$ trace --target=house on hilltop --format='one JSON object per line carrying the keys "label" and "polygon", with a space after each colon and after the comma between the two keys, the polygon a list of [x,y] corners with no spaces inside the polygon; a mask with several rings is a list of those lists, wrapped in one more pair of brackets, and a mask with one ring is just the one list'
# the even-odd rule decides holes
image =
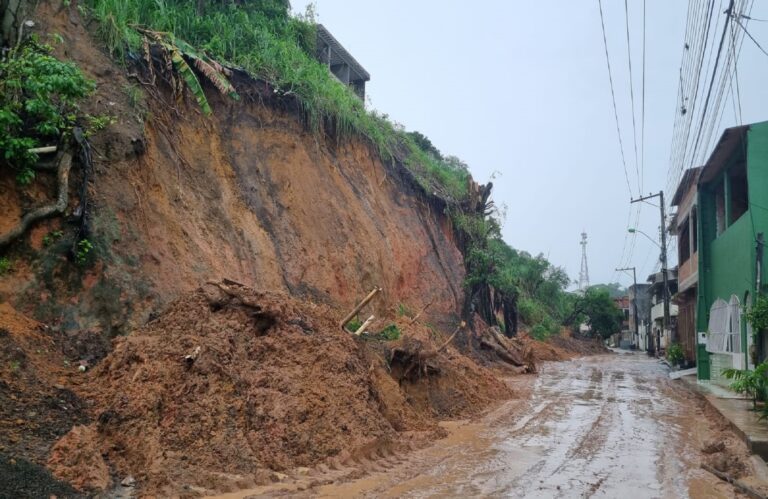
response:
{"label": "house on hilltop", "polygon": [[365,83],[370,80],[370,75],[322,24],[317,24],[317,31],[316,56],[320,62],[327,64],[330,71],[340,82],[351,87],[354,92],[361,100],[365,100]]}

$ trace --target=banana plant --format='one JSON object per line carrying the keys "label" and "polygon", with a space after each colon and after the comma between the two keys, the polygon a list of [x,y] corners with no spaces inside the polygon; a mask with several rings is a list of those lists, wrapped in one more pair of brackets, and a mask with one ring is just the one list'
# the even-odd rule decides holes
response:
{"label": "banana plant", "polygon": [[[191,61],[195,68],[208,79],[219,92],[235,100],[239,100],[239,96],[228,78],[232,72],[202,52],[198,52],[194,47],[170,33],[159,32],[137,28],[145,37],[144,49],[148,51],[149,41],[159,46],[172,65],[175,72],[181,77],[205,115],[210,115],[212,111],[199,80],[195,72],[187,61]],[[151,64],[151,59],[147,58]]]}

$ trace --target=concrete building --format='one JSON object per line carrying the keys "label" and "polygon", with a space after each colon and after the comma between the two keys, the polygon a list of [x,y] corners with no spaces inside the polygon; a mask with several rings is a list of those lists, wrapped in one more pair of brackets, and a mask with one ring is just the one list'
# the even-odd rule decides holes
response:
{"label": "concrete building", "polygon": [[330,71],[340,82],[351,87],[354,92],[364,101],[365,99],[365,83],[371,79],[369,73],[360,65],[322,24],[317,24],[317,31],[316,56],[320,62],[327,64]]}
{"label": "concrete building", "polygon": [[671,205],[677,207],[677,211],[671,220],[669,228],[671,234],[677,238],[678,262],[678,290],[672,299],[679,309],[677,324],[677,339],[682,348],[685,359],[689,364],[696,361],[696,310],[698,283],[698,228],[697,186],[701,168],[697,167],[686,170],[672,198]]}
{"label": "concrete building", "polygon": [[[650,308],[650,334],[654,345],[653,349],[658,353],[663,353],[670,346],[672,337],[676,329],[676,325],[678,313],[678,306],[670,301],[669,310],[670,322],[665,329],[663,326],[664,316],[664,286],[663,273],[660,271],[652,274],[648,278],[651,310]],[[677,269],[667,269],[667,281],[669,289],[669,296],[672,297],[677,290]]]}
{"label": "concrete building", "polygon": [[633,343],[633,334],[629,327],[630,307],[630,301],[628,296],[622,296],[613,298],[614,303],[618,309],[622,311],[623,316],[620,333],[613,334],[611,344],[615,347],[630,349]]}
{"label": "concrete building", "polygon": [[765,358],[766,347],[764,335],[753,338],[751,328],[743,316],[743,310],[749,308],[755,294],[765,292],[766,273],[763,263],[763,238],[768,229],[768,121],[725,130],[708,160],[701,170],[698,188],[698,248],[699,252],[698,273],[697,328],[706,346],[698,349],[699,378],[727,384],[721,373],[726,368],[753,368],[753,362]]}
{"label": "concrete building", "polygon": [[629,328],[633,335],[633,346],[639,350],[646,351],[648,346],[648,336],[650,320],[650,296],[649,292],[650,284],[641,283],[636,285],[630,285],[628,289],[629,305]]}

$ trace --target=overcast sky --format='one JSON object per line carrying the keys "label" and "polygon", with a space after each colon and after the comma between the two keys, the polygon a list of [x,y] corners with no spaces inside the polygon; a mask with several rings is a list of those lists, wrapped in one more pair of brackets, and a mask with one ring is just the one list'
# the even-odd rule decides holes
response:
{"label": "overcast sky", "polygon": [[[577,280],[580,268],[580,232],[587,231],[590,281],[631,283],[631,277],[614,271],[617,266],[638,266],[638,280],[644,280],[658,262],[658,249],[642,235],[625,237],[628,226],[635,226],[616,130],[597,0],[531,2],[513,1],[492,2],[387,0],[315,0],[318,19],[372,75],[367,87],[370,105],[406,127],[426,134],[443,153],[456,155],[467,162],[475,179],[485,183],[493,177],[495,202],[508,208],[502,236],[513,247],[546,256]],[[685,36],[688,1],[646,0],[645,145],[642,189],[644,193],[673,189],[667,186],[674,120],[680,106],[678,91]],[[624,1],[602,0],[620,124],[632,195],[638,194],[632,123]],[[740,54],[738,68],[743,123],[768,120],[768,58],[747,38]],[[629,0],[629,23],[638,148],[641,156],[642,0]],[[644,204],[636,226],[654,238],[658,238],[659,210]],[[712,139],[739,121],[729,99]],[[768,47],[768,23],[752,22],[747,29],[764,47]],[[768,20],[768,2],[755,2],[751,17]],[[727,0],[717,0],[715,13],[722,27]],[[308,1],[292,0],[293,10],[302,13]]]}

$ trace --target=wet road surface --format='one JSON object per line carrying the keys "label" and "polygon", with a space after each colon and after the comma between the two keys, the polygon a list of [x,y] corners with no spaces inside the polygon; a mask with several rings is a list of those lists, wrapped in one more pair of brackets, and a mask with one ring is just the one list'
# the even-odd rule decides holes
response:
{"label": "wet road surface", "polygon": [[416,452],[393,467],[350,482],[326,485],[313,490],[312,495],[332,497],[350,496],[377,497],[621,497],[625,498],[664,497],[732,497],[732,489],[699,468],[701,457],[699,450],[706,435],[707,425],[693,395],[677,382],[669,380],[666,367],[642,354],[625,353],[584,358],[544,365],[539,376],[516,379],[520,391],[531,390],[531,394],[504,404],[480,421],[449,424],[450,436],[433,446]]}

